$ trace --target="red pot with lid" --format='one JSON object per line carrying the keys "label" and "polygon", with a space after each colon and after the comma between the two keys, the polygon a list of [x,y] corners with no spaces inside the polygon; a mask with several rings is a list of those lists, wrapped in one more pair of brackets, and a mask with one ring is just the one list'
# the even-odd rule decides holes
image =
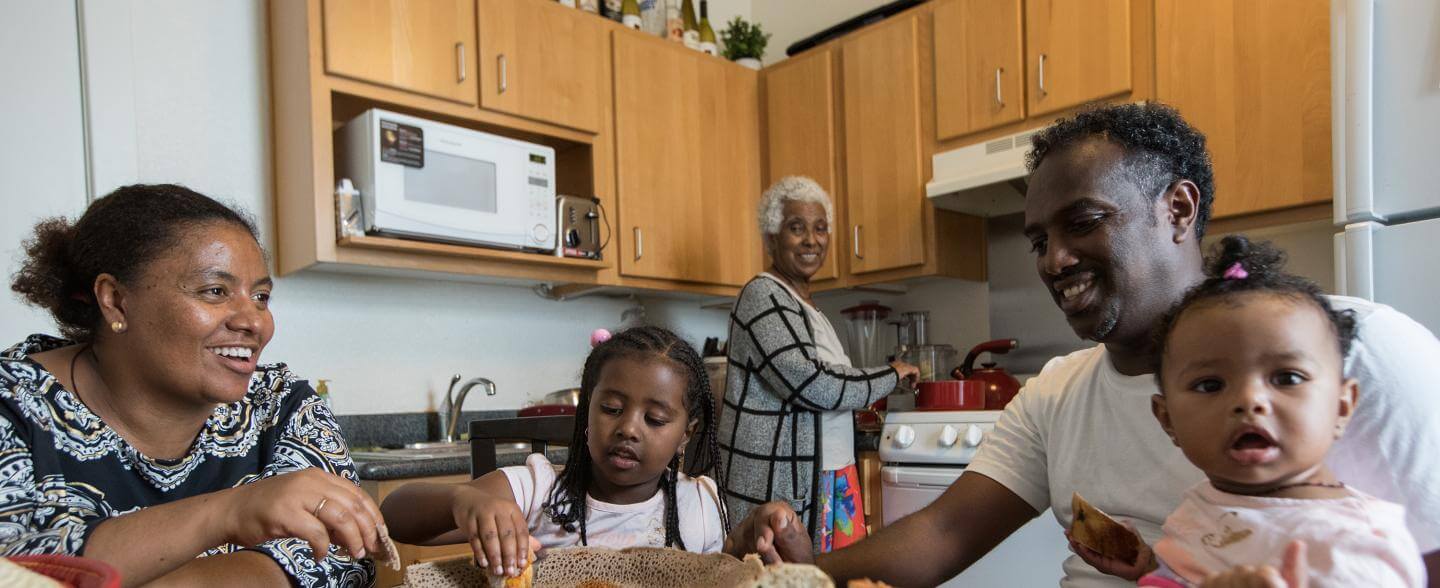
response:
{"label": "red pot with lid", "polygon": [[986,409],[986,396],[983,382],[976,380],[937,380],[919,383],[917,387],[916,410],[931,411],[981,410]]}
{"label": "red pot with lid", "polygon": [[1018,341],[1014,339],[999,339],[981,343],[970,350],[962,364],[953,371],[952,375],[959,380],[979,382],[984,388],[984,410],[1002,410],[1020,390],[1020,382],[1004,369],[993,362],[984,362],[978,370],[973,364],[980,354],[988,352],[994,355],[1004,354],[1018,347]]}

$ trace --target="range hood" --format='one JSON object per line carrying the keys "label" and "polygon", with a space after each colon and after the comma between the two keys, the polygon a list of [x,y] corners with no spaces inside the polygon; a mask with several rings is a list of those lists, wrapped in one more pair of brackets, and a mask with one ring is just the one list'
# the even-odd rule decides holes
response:
{"label": "range hood", "polygon": [[927,197],[937,207],[982,217],[998,216],[1023,211],[1026,175],[1025,158],[1030,149],[1031,139],[1039,130],[1032,130],[933,155],[933,179],[926,186]]}

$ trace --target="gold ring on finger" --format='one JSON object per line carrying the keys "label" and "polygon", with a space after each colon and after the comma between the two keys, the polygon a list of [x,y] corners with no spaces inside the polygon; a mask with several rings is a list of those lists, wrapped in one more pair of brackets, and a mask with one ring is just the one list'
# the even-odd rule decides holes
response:
{"label": "gold ring on finger", "polygon": [[329,498],[322,497],[318,504],[312,512],[313,516],[318,518],[322,509],[323,509],[327,502]]}

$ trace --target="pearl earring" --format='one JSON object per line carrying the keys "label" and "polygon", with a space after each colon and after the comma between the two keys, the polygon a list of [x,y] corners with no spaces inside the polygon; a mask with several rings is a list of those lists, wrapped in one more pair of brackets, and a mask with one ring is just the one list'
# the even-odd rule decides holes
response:
{"label": "pearl earring", "polygon": [[116,321],[112,322],[110,326],[113,332],[118,333],[122,333],[125,329],[124,322]]}

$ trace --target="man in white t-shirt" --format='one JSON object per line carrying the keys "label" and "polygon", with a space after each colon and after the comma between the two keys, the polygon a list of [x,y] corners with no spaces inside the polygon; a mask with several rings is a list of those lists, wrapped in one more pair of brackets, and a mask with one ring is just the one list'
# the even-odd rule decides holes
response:
{"label": "man in white t-shirt", "polygon": [[[1039,275],[1077,335],[1100,344],[1050,361],[1011,403],[965,473],[934,503],[852,547],[814,560],[839,581],[867,576],[901,586],[931,586],[958,574],[1047,507],[1063,528],[1071,523],[1070,495],[1077,490],[1097,507],[1133,525],[1151,545],[1161,536],[1160,527],[1187,488],[1205,479],[1163,432],[1151,412],[1150,397],[1158,392],[1152,369],[1155,354],[1151,331],[1169,307],[1203,279],[1201,242],[1211,209],[1215,182],[1203,139],[1173,109],[1155,104],[1106,106],[1061,121],[1034,137],[1024,232],[1033,245]],[[1328,462],[1339,479],[1363,491],[1406,507],[1409,527],[1424,555],[1433,587],[1440,583],[1440,343],[1427,329],[1387,306],[1336,296],[1333,305],[1356,312],[1358,337],[1346,366],[1361,385],[1357,411],[1344,437],[1333,446]],[[739,525],[728,543],[807,562],[811,554],[802,534],[768,531],[790,515],[772,503]],[[1065,561],[1063,587],[1133,585],[1097,571],[1076,555]]]}

